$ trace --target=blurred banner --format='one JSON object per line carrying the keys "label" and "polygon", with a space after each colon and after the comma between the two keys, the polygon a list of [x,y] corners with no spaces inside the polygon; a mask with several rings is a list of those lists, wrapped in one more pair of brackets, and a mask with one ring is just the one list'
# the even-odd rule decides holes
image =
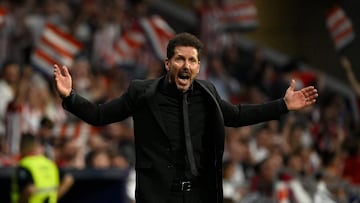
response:
{"label": "blurred banner", "polygon": [[138,53],[141,47],[145,42],[145,38],[144,34],[141,30],[133,28],[127,31],[115,42],[113,56],[113,60],[115,64],[133,64],[137,61],[138,55]]}
{"label": "blurred banner", "polygon": [[236,2],[233,3],[224,5],[220,10],[220,13],[218,17],[218,29],[221,30],[227,31],[231,30],[240,31],[252,30],[258,27],[258,23],[257,10],[253,1],[251,0],[246,0],[242,1]]}
{"label": "blurred banner", "polygon": [[343,9],[339,6],[335,5],[327,12],[326,21],[327,28],[330,34],[332,39],[335,46],[335,49],[340,52],[350,44],[352,43],[355,37],[355,32],[354,34],[353,26],[351,21],[347,16]]}
{"label": "blurred banner", "polygon": [[59,27],[51,23],[47,23],[44,28],[43,34],[42,35],[32,54],[31,59],[32,65],[38,70],[48,76],[51,76],[53,73],[53,64],[65,65],[71,68],[75,54],[77,54],[82,48],[82,43],[80,42],[71,35],[63,30]]}
{"label": "blurred banner", "polygon": [[153,16],[146,18],[141,19],[140,23],[148,40],[149,40],[151,46],[154,50],[156,55],[160,60],[164,60],[166,56],[166,49],[168,41],[175,35],[175,32],[161,16],[157,15],[153,15]]}
{"label": "blurred banner", "polygon": [[224,2],[222,5],[208,6],[205,7],[200,10],[201,22],[201,29],[200,31],[201,39],[204,43],[207,51],[210,53],[216,53],[224,47],[231,37],[229,35],[233,32],[246,32],[255,30],[259,25],[258,17],[257,13],[257,9],[253,0],[236,0],[234,1]]}

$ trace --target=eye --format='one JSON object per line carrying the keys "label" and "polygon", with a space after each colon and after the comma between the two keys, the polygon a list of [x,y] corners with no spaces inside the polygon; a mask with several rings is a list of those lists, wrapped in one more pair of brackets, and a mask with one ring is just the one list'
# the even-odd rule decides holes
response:
{"label": "eye", "polygon": [[194,58],[190,58],[189,61],[190,64],[193,65],[197,64],[198,62],[198,60]]}
{"label": "eye", "polygon": [[180,57],[176,57],[174,60],[175,62],[179,64],[183,64],[184,62],[184,58]]}

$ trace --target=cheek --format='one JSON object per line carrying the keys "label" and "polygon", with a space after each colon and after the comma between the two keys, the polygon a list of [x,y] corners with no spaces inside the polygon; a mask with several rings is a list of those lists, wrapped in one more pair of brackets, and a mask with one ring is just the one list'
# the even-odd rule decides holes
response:
{"label": "cheek", "polygon": [[200,69],[201,68],[194,68],[192,72],[194,73],[194,78],[198,73],[199,75]]}

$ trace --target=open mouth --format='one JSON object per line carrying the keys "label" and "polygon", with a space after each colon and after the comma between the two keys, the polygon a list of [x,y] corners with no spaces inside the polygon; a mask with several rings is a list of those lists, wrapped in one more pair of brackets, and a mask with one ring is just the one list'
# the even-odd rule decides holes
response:
{"label": "open mouth", "polygon": [[178,77],[181,79],[185,80],[190,79],[190,76],[188,75],[181,75],[181,73]]}
{"label": "open mouth", "polygon": [[181,79],[185,80],[190,79],[190,73],[187,72],[187,71],[183,71],[178,73],[178,78]]}
{"label": "open mouth", "polygon": [[181,86],[187,86],[189,84],[190,78],[191,78],[189,73],[185,72],[180,72],[177,77],[177,84]]}

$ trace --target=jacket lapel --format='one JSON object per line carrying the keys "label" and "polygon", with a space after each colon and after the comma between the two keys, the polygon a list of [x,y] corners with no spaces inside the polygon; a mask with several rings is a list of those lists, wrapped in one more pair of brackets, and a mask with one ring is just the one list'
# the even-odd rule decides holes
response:
{"label": "jacket lapel", "polygon": [[167,132],[162,118],[159,112],[160,112],[159,106],[157,100],[156,102],[156,97],[155,93],[160,81],[163,77],[160,78],[155,80],[150,86],[147,90],[145,94],[145,97],[149,106],[149,108],[153,114],[155,118],[159,124],[163,132],[167,135]]}
{"label": "jacket lapel", "polygon": [[207,93],[212,99],[214,102],[216,106],[217,110],[218,113],[219,111],[220,120],[223,120],[223,117],[221,109],[219,104],[215,97],[213,92],[205,85],[200,81],[198,80],[196,80],[193,82],[197,82]]}

